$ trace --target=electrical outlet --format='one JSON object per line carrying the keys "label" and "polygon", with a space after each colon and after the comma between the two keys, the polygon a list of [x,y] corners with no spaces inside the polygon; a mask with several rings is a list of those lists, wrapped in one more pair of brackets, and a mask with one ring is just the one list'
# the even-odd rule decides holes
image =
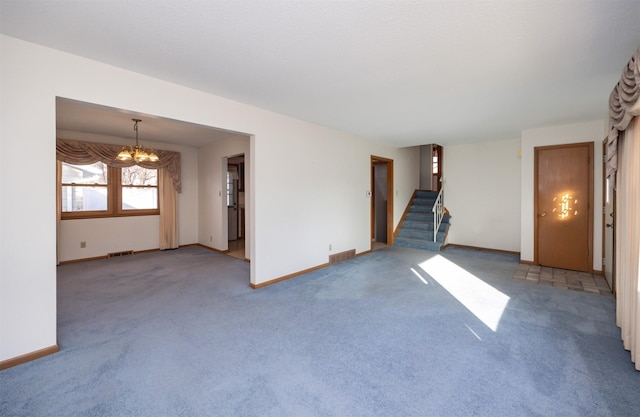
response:
{"label": "electrical outlet", "polygon": [[332,244],[329,244],[329,251],[333,250],[332,249]]}
{"label": "electrical outlet", "polygon": [[81,241],[80,244],[80,248],[86,248],[86,241]]}
{"label": "electrical outlet", "polygon": [[212,242],[212,235],[210,235],[210,242]]}

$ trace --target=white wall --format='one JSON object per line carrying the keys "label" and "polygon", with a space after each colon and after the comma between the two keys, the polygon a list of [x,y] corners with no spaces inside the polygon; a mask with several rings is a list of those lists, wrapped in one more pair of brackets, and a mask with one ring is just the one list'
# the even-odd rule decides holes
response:
{"label": "white wall", "polygon": [[534,147],[587,142],[594,142],[594,188],[593,192],[594,198],[593,204],[594,210],[593,229],[593,268],[598,271],[602,270],[602,153],[602,142],[606,136],[607,130],[606,122],[602,120],[522,131],[521,209],[522,222],[521,227],[521,260],[526,261],[534,261]]}
{"label": "white wall", "polygon": [[[98,219],[78,219],[61,221],[58,258],[60,262],[105,256],[109,253],[130,250],[137,251],[159,249],[159,216],[136,216]],[[181,152],[182,177],[182,192],[178,194],[178,209],[177,213],[179,245],[193,244],[198,242],[198,185],[197,171],[198,163],[197,148],[173,144],[154,142],[146,140],[145,145],[158,149]],[[129,139],[112,137],[73,131],[57,130],[57,137],[66,139],[122,145],[130,143]],[[80,248],[80,242],[86,242],[86,248]],[[132,233],[133,230],[144,230],[144,233]]]}
{"label": "white wall", "polygon": [[[397,223],[419,179],[419,155],[416,148],[395,149],[333,130],[125,70],[1,35],[0,40],[1,135],[0,170],[0,333],[0,361],[56,345],[56,266],[55,171],[55,100],[57,96],[250,134],[250,144],[249,233],[253,236],[251,249],[251,282],[256,284],[326,263],[331,243],[335,252],[353,248],[360,252],[370,249],[370,203],[366,193],[370,186],[370,158],[372,154],[394,160],[396,192],[394,218]],[[28,146],[30,150],[29,166],[11,154],[16,144]],[[179,211],[198,219],[197,206],[180,202]],[[198,234],[181,228],[181,239],[197,238]],[[183,170],[199,169],[195,164],[183,164]],[[199,188],[196,180],[187,187]]]}
{"label": "white wall", "polygon": [[[256,133],[252,173],[255,186],[255,245],[263,245],[261,250],[256,246],[255,254],[250,258],[265,267],[266,278],[270,279],[326,263],[329,254],[355,249],[357,253],[370,250],[370,199],[367,194],[371,187],[371,155],[394,159],[394,183],[398,194],[394,202],[394,219],[397,224],[413,191],[418,185],[419,154],[417,148],[394,149],[362,139],[341,135],[332,134],[328,129],[318,126],[302,129],[302,125],[291,125],[287,134],[276,132],[277,140],[268,141]],[[269,186],[261,186],[267,177],[274,183]],[[287,259],[281,263],[274,259]]]}
{"label": "white wall", "polygon": [[[228,212],[226,204],[226,174],[228,157],[241,154],[245,154],[245,207],[250,206],[250,196],[248,191],[251,187],[250,172],[251,161],[250,148],[250,137],[231,134],[229,138],[203,147],[199,149],[198,158],[199,198],[199,228],[198,243],[219,250],[228,250]],[[249,242],[253,239],[250,234],[250,219],[245,215],[247,222],[245,226],[246,231],[245,242]],[[245,246],[245,257],[250,258],[249,245]]]}
{"label": "white wall", "polygon": [[[420,190],[437,190],[437,183],[434,179],[433,170],[433,144],[420,146]],[[434,188],[434,182],[436,182],[436,186]]]}
{"label": "white wall", "polygon": [[445,147],[443,161],[445,185],[445,205],[452,217],[447,243],[518,252],[520,251],[520,159],[518,155],[520,148],[520,139],[478,143]]}

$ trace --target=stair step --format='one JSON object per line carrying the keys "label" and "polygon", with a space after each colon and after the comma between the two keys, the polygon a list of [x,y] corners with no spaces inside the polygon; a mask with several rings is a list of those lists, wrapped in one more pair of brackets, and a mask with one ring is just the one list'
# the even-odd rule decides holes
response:
{"label": "stair step", "polygon": [[411,204],[409,212],[418,213],[432,213],[433,206]]}
{"label": "stair step", "polygon": [[439,193],[440,192],[432,191],[419,191],[421,190],[417,191],[415,197],[418,198],[430,198],[435,200],[437,197]]}
{"label": "stair step", "polygon": [[440,251],[440,250],[444,242],[436,242],[430,241],[418,240],[407,238],[398,237],[394,240],[394,244],[398,246],[410,248],[426,250],[433,251]]}
{"label": "stair step", "polygon": [[432,213],[433,211],[433,205],[427,205],[415,204],[415,202],[409,207],[409,212],[422,213]]}
{"label": "stair step", "polygon": [[[433,242],[433,230],[429,231],[416,229],[408,229],[403,227],[398,233],[398,237],[427,241]],[[446,235],[446,231],[438,231],[436,238],[438,242],[444,242]]]}
{"label": "stair step", "polygon": [[414,205],[426,206],[433,207],[435,203],[435,198],[414,198],[413,202],[411,203]]}
{"label": "stair step", "polygon": [[[405,220],[402,225],[401,230],[406,228],[407,229],[427,231],[433,231],[434,227],[434,222],[426,222],[411,220]],[[446,232],[451,224],[442,222],[439,228],[439,232]]]}
{"label": "stair step", "polygon": [[[408,212],[405,220],[411,220],[425,222],[429,222],[433,223],[434,218],[433,213],[415,212]],[[451,215],[444,215],[443,218],[442,223],[450,223]]]}
{"label": "stair step", "polygon": [[444,243],[450,226],[449,220],[451,216],[445,214],[437,233],[435,243],[433,239],[434,219],[433,208],[437,197],[439,193],[432,191],[416,191],[415,197],[413,198],[405,219],[402,224],[397,236],[394,241],[397,246],[434,251],[439,251]]}

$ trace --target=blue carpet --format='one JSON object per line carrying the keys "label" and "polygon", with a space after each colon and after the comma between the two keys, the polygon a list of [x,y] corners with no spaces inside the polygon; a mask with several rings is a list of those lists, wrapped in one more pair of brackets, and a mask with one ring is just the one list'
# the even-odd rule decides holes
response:
{"label": "blue carpet", "polygon": [[[58,266],[58,321],[59,353],[0,372],[0,416],[527,416],[637,416],[640,409],[640,373],[635,371],[615,325],[614,298],[531,285],[510,279],[518,265],[516,256],[451,247],[439,253],[391,247],[255,291],[248,287],[249,264],[195,246],[177,250]],[[493,326],[452,294],[441,272],[427,274],[430,257],[452,267],[451,271],[492,291],[480,304],[495,312],[491,297],[507,301]]]}

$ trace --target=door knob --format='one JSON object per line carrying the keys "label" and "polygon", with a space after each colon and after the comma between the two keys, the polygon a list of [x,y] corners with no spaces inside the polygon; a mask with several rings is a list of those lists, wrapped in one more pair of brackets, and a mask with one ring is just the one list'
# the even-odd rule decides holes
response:
{"label": "door knob", "polygon": [[547,213],[545,212],[544,212],[540,214],[540,217],[545,217]]}

